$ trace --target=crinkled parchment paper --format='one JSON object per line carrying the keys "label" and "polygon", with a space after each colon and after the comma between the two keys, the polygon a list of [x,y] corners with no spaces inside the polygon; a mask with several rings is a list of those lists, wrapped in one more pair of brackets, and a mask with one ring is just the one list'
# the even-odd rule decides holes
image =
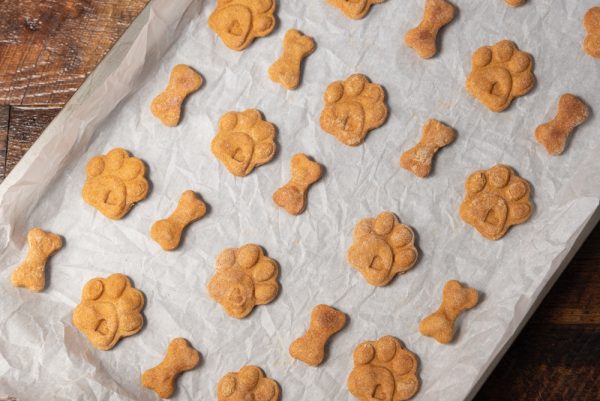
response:
{"label": "crinkled parchment paper", "polygon": [[[140,374],[160,361],[172,337],[185,336],[204,355],[201,367],[181,377],[175,400],[216,400],[216,385],[221,376],[246,364],[257,364],[281,384],[284,400],[351,400],[345,383],[352,366],[352,350],[358,342],[388,334],[396,336],[420,356],[422,388],[414,400],[462,400],[469,397],[502,352],[595,215],[600,195],[600,122],[595,115],[574,134],[564,155],[550,158],[533,137],[535,126],[553,117],[559,95],[570,91],[582,97],[596,113],[600,110],[600,62],[582,53],[583,15],[597,0],[530,0],[524,8],[508,8],[502,0],[453,0],[460,11],[455,21],[442,31],[440,55],[425,62],[403,44],[403,34],[421,19],[423,1],[390,0],[374,7],[365,19],[353,22],[323,1],[278,1],[279,28],[241,53],[228,50],[206,24],[215,2],[156,0],[151,3],[146,24],[106,77],[102,68],[90,79],[103,79],[76,98],[0,188],[0,392],[24,400],[127,400],[156,399],[154,393],[141,387]],[[509,164],[534,186],[535,211],[528,223],[512,228],[505,238],[492,243],[458,218],[464,180],[472,171],[499,163]],[[72,326],[71,315],[84,284],[91,278],[116,272],[126,273],[146,295],[146,325],[138,335],[124,339],[111,351],[98,351]],[[213,272],[215,256],[223,249],[251,242],[261,244],[281,265],[281,295],[271,304],[259,307],[245,320],[230,319],[207,295],[206,285]],[[419,264],[384,288],[370,287],[344,259],[357,219],[391,209],[418,233]],[[325,86],[358,71],[386,87],[391,116],[385,125],[371,133],[362,147],[349,148],[321,130],[318,123]],[[474,49],[507,38],[535,57],[536,88],[502,113],[493,113],[465,93],[464,84]],[[89,157],[122,146],[148,163],[152,194],[120,221],[110,221],[82,201],[80,194]],[[275,159],[243,179],[234,177],[210,154],[210,143],[223,112],[258,107],[278,128],[279,151]],[[456,343],[446,347],[418,334],[418,321],[438,306],[446,280],[456,278],[483,292],[482,303],[462,317]],[[313,305],[328,302],[350,315],[350,324],[334,338],[326,361],[320,368],[310,368],[288,356],[287,346],[306,329]],[[26,252],[26,231],[36,225],[63,235],[67,246],[50,260],[47,289],[39,295],[10,287],[10,273]],[[150,100],[166,86],[171,68],[178,63],[190,64],[203,74],[206,85],[186,102],[184,119],[177,128],[164,128],[149,112]],[[189,188],[199,192],[210,206],[210,214],[189,229],[180,250],[166,253],[148,237],[151,223],[171,213],[181,193]],[[310,190],[308,211],[294,218],[272,204],[271,194],[289,178],[289,160],[295,152],[306,152],[326,167],[325,177]],[[423,122],[435,117],[458,129],[457,141],[437,154],[433,176],[420,180],[398,166],[400,153],[416,144]],[[319,47],[306,61],[302,86],[288,92],[269,80],[266,69],[279,57],[283,35],[288,28],[297,28],[314,37]]]}

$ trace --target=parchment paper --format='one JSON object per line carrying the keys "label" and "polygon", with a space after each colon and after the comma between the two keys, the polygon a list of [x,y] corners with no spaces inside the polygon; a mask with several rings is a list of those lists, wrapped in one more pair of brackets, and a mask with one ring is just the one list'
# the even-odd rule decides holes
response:
{"label": "parchment paper", "polygon": [[[183,335],[203,354],[202,366],[180,378],[175,400],[216,400],[216,384],[223,375],[246,364],[257,364],[282,385],[283,400],[351,400],[346,384],[356,343],[389,334],[399,337],[420,359],[422,388],[414,400],[460,400],[470,397],[557,271],[598,207],[600,193],[599,120],[595,115],[575,133],[565,154],[551,158],[533,138],[534,127],[554,117],[558,96],[569,91],[583,98],[595,111],[600,108],[599,61],[582,53],[582,17],[595,0],[533,0],[514,10],[501,1],[453,0],[459,11],[457,19],[442,32],[440,55],[425,62],[403,44],[403,34],[421,19],[423,1],[390,1],[374,6],[365,20],[351,21],[323,1],[279,1],[279,28],[241,53],[228,50],[206,24],[215,2],[156,0],[151,3],[146,24],[109,75],[93,74],[103,81],[73,101],[50,132],[45,134],[0,187],[0,393],[26,400],[149,400],[157,396],[140,385],[140,374],[160,361],[170,339]],[[505,238],[492,243],[458,218],[465,178],[473,171],[499,163],[509,164],[534,186],[535,211],[528,223],[512,228]],[[124,272],[146,296],[145,327],[138,335],[123,339],[112,351],[97,351],[72,325],[71,314],[88,279]],[[251,242],[261,244],[281,266],[281,295],[271,304],[259,307],[245,320],[230,319],[208,296],[205,287],[214,270],[215,256],[223,249]],[[356,221],[389,209],[417,231],[421,257],[416,267],[384,288],[372,288],[344,259]],[[358,71],[386,87],[390,116],[386,124],[369,135],[364,145],[350,149],[320,129],[318,122],[325,86]],[[474,49],[508,38],[535,57],[536,88],[502,113],[492,113],[466,93],[464,86]],[[152,193],[121,221],[111,221],[83,202],[80,195],[88,159],[120,146],[147,162]],[[279,152],[273,161],[244,178],[234,178],[210,153],[210,143],[223,112],[257,107],[278,129]],[[461,318],[456,342],[446,347],[418,334],[418,321],[439,306],[443,284],[456,278],[482,291],[482,303]],[[287,346],[307,328],[311,308],[318,303],[328,303],[349,314],[350,324],[332,340],[327,361],[320,368],[310,368],[288,356]],[[36,225],[65,236],[66,246],[50,260],[47,289],[38,295],[10,286],[9,274],[26,253],[26,231]],[[178,128],[166,128],[148,112],[151,99],[165,88],[170,70],[176,63],[188,63],[203,74],[206,85],[186,102],[184,118]],[[289,159],[296,152],[306,152],[326,167],[326,176],[310,190],[308,211],[295,218],[273,205],[270,195],[289,178]],[[210,206],[210,214],[189,228],[179,251],[165,253],[149,237],[150,224],[172,212],[181,193],[189,188],[199,192]],[[398,166],[399,155],[417,142],[421,126],[429,118],[437,118],[458,129],[457,141],[437,154],[433,176],[420,180]],[[266,69],[279,57],[283,35],[291,27],[313,36],[319,47],[306,61],[301,88],[288,92],[269,80]]]}

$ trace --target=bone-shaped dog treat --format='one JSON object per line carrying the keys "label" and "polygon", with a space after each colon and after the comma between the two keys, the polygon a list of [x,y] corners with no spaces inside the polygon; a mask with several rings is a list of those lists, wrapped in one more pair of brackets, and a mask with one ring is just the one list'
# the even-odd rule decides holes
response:
{"label": "bone-shaped dog treat", "polygon": [[546,148],[547,152],[551,155],[560,155],[564,150],[568,138],[576,128],[587,120],[589,116],[589,108],[581,99],[571,94],[565,94],[560,97],[556,116],[550,121],[537,127],[535,133],[536,140]]}
{"label": "bone-shaped dog treat", "polygon": [[523,5],[526,1],[527,0],[505,0],[506,3],[510,6],[515,7]]}
{"label": "bone-shaped dog treat", "polygon": [[180,122],[182,104],[187,96],[196,91],[200,88],[203,82],[201,75],[187,65],[179,64],[174,67],[171,73],[167,88],[152,101],[151,106],[151,111],[154,116],[160,119],[163,124],[169,127],[174,127]]}
{"label": "bone-shaped dog treat", "polygon": [[291,158],[291,177],[287,184],[277,190],[272,197],[274,202],[279,206],[283,208],[289,213],[295,215],[302,213],[305,209],[307,200],[307,193],[310,186],[320,179],[322,173],[321,167],[318,163],[311,160],[304,153],[298,153]]}
{"label": "bone-shaped dog treat", "polygon": [[193,369],[200,362],[200,356],[199,352],[189,345],[186,339],[182,338],[175,338],[168,346],[166,354],[162,362],[155,367],[148,370],[142,374],[141,381],[143,386],[156,392],[162,398],[170,398],[175,389],[175,383],[178,376],[182,373]]}
{"label": "bone-shaped dog treat", "polygon": [[454,19],[455,13],[454,6],[445,0],[427,0],[426,2],[422,19],[418,26],[408,31],[405,35],[405,44],[409,47],[414,49],[421,58],[427,59],[433,57],[437,52],[437,47],[436,42],[438,33],[441,28],[449,23]]}
{"label": "bone-shaped dog treat", "polygon": [[583,48],[586,53],[595,58],[600,58],[600,6],[591,8],[587,11],[582,22],[587,33],[583,43]]}
{"label": "bone-shaped dog treat", "polygon": [[287,89],[291,90],[297,88],[300,82],[301,74],[301,65],[303,60],[314,51],[316,46],[313,38],[305,35],[294,29],[289,29],[284,38],[282,55],[275,63],[271,65],[268,71],[270,79],[274,82],[278,83]]}
{"label": "bone-shaped dog treat", "polygon": [[206,205],[193,191],[189,190],[183,193],[180,198],[177,207],[173,213],[165,219],[157,221],[152,225],[150,235],[163,249],[169,251],[174,249],[179,246],[183,230],[191,223],[200,219],[206,214]]}
{"label": "bone-shaped dog treat", "polygon": [[24,260],[13,272],[11,276],[12,285],[15,287],[24,287],[34,292],[39,292],[43,290],[45,286],[45,268],[48,258],[63,246],[63,242],[60,236],[52,233],[46,232],[39,228],[33,228],[28,232],[27,237],[29,248],[28,253]]}
{"label": "bone-shaped dog treat", "polygon": [[445,285],[443,289],[443,299],[441,304],[437,311],[423,319],[420,323],[419,328],[422,335],[432,337],[440,343],[447,344],[452,341],[454,334],[454,324],[459,315],[466,310],[473,308],[478,302],[478,291],[472,288],[464,287],[456,280],[450,280]]}
{"label": "bone-shaped dog treat", "polygon": [[311,319],[309,328],[303,336],[292,342],[289,348],[289,352],[292,357],[301,361],[311,366],[316,366],[322,363],[325,357],[325,346],[330,337],[341,330],[346,325],[346,315],[342,312],[335,309],[327,305],[320,304],[314,307],[311,314]]}
{"label": "bone-shaped dog treat", "polygon": [[425,177],[430,174],[432,167],[432,161],[434,156],[438,150],[454,141],[456,134],[453,129],[434,119],[429,119],[422,128],[422,133],[420,141],[417,145],[402,154],[400,161],[400,165],[404,168],[410,171],[419,177]]}

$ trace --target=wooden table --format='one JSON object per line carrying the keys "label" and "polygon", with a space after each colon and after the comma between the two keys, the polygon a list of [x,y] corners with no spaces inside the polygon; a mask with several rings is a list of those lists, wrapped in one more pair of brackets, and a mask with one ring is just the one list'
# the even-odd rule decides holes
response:
{"label": "wooden table", "polygon": [[[148,0],[19,0],[0,0],[1,9],[0,14],[0,181],[5,177],[78,88],[86,77],[145,5]],[[515,401],[597,401],[600,397],[600,273],[600,227],[598,225],[478,394],[476,401],[510,400]]]}

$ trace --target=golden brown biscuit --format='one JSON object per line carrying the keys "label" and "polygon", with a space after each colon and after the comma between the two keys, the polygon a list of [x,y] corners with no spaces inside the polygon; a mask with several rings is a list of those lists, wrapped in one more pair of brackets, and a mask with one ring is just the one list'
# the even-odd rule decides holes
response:
{"label": "golden brown biscuit", "polygon": [[142,292],[132,286],[128,277],[122,274],[113,274],[106,278],[95,278],[89,281],[83,288],[80,304],[75,308],[72,318],[75,327],[85,334],[92,345],[101,350],[108,350],[114,347],[121,338],[133,335],[140,331],[143,325],[144,319],[141,311],[144,305],[144,298]]}
{"label": "golden brown biscuit", "polygon": [[385,336],[375,341],[366,341],[361,343],[355,348],[353,356],[354,362],[354,367],[348,379],[347,384],[349,390],[352,395],[361,401],[383,400],[388,401],[401,401],[411,399],[418,391],[420,382],[417,374],[418,364],[416,355],[404,348],[399,340],[391,336]]}
{"label": "golden brown biscuit", "polygon": [[497,165],[489,169],[477,171],[471,174],[465,182],[465,197],[460,207],[460,217],[468,224],[472,225],[484,237],[491,240],[496,240],[504,236],[511,226],[523,223],[528,220],[531,215],[533,207],[530,197],[530,186],[528,182],[520,177],[511,167],[504,165]]}
{"label": "golden brown biscuit", "polygon": [[316,46],[313,38],[305,35],[299,31],[294,29],[289,29],[285,35],[283,43],[283,52],[279,59],[271,65],[268,71],[269,76],[272,81],[278,83],[285,88],[289,90],[297,88],[300,82],[301,74],[301,66],[304,59],[314,51]]}
{"label": "golden brown biscuit", "polygon": [[523,5],[526,1],[527,0],[505,0],[505,2],[509,5],[513,7],[515,7]]}
{"label": "golden brown biscuit", "polygon": [[276,150],[275,136],[276,132],[274,125],[264,120],[260,112],[255,109],[250,109],[243,112],[229,112],[223,115],[219,121],[219,130],[212,141],[211,148],[213,153],[233,175],[242,177],[247,175],[255,168],[268,162],[274,157]]}
{"label": "golden brown biscuit", "polygon": [[445,0],[426,0],[423,16],[421,21],[418,26],[408,31],[405,35],[404,39],[407,46],[414,49],[421,58],[427,59],[433,57],[437,52],[437,46],[436,42],[438,33],[441,28],[449,23],[454,19],[455,13],[455,9],[453,5]]}
{"label": "golden brown biscuit", "polygon": [[596,58],[600,58],[600,6],[593,7],[587,11],[582,22],[587,33],[583,43],[583,50],[589,55]]}
{"label": "golden brown biscuit", "polygon": [[311,314],[310,326],[304,335],[292,342],[289,348],[289,352],[292,357],[301,361],[311,366],[316,366],[322,363],[325,357],[325,346],[330,337],[341,330],[345,326],[347,318],[344,313],[330,306],[321,304],[314,307]]}
{"label": "golden brown biscuit", "polygon": [[175,385],[177,377],[183,372],[191,370],[196,367],[200,360],[200,356],[199,352],[189,345],[187,340],[183,338],[175,338],[169,343],[165,357],[158,365],[144,372],[141,377],[141,382],[143,386],[156,392],[162,398],[170,398],[175,390]]}
{"label": "golden brown biscuit", "polygon": [[414,233],[410,227],[400,223],[399,219],[392,212],[382,212],[375,218],[365,218],[358,222],[353,233],[353,243],[349,249],[347,255],[348,262],[361,273],[368,283],[375,286],[385,286],[398,274],[404,273],[413,267],[417,260],[418,253],[414,243]]}
{"label": "golden brown biscuit", "polygon": [[504,110],[510,105],[514,98],[527,94],[533,87],[535,83],[535,77],[533,73],[533,57],[529,54],[519,50],[513,41],[503,40],[492,46],[485,46],[478,49],[472,56],[472,70],[467,79],[466,87],[469,94],[477,99],[492,111],[499,112]]}
{"label": "golden brown biscuit", "polygon": [[576,127],[584,123],[589,118],[589,108],[581,99],[571,94],[565,94],[560,97],[556,116],[550,121],[537,127],[535,133],[536,140],[543,145],[550,155],[560,155],[564,150],[568,137],[572,134]]}
{"label": "golden brown biscuit", "polygon": [[180,64],[175,66],[172,70],[167,88],[163,92],[153,99],[151,106],[151,111],[154,116],[160,119],[163,124],[169,127],[175,127],[180,121],[182,105],[187,96],[199,89],[203,83],[201,75],[187,65]]}
{"label": "golden brown biscuit", "polygon": [[63,244],[62,238],[58,235],[44,231],[39,228],[33,228],[27,233],[27,238],[29,249],[24,261],[11,273],[11,282],[14,287],[23,287],[35,292],[41,292],[45,287],[45,268],[48,258],[62,248]]}
{"label": "golden brown biscuit", "polygon": [[267,304],[274,300],[279,291],[279,284],[277,280],[279,269],[276,261],[266,256],[260,246],[253,244],[247,244],[239,248],[229,248],[224,250],[217,256],[215,273],[208,284],[208,292],[210,297],[218,303],[222,305],[226,313],[230,316],[240,319],[248,315],[256,305]]}
{"label": "golden brown biscuit", "polygon": [[433,158],[439,149],[450,144],[455,140],[456,134],[455,130],[436,120],[430,119],[423,125],[421,138],[418,144],[401,155],[400,162],[401,166],[419,177],[425,177],[429,175],[431,171]]}
{"label": "golden brown biscuit", "polygon": [[363,142],[368,132],[383,125],[388,115],[388,109],[385,103],[385,96],[383,88],[379,85],[370,82],[366,76],[361,74],[353,74],[344,81],[335,81],[328,86],[324,95],[324,108],[320,116],[320,124],[322,129],[328,133],[335,136],[340,142],[350,146],[357,146]]}
{"label": "golden brown biscuit", "polygon": [[134,204],[146,198],[149,187],[148,182],[145,177],[145,165],[140,159],[130,156],[126,150],[119,148],[114,148],[106,154],[93,157],[88,163],[86,169],[87,178],[82,191],[84,201],[94,207],[109,219],[121,219],[132,208]]}
{"label": "golden brown biscuit", "polygon": [[450,280],[445,285],[443,289],[443,297],[442,302],[437,311],[423,319],[420,323],[419,328],[422,335],[432,337],[439,342],[443,344],[447,344],[451,342],[454,336],[455,321],[461,313],[474,307],[478,302],[478,293],[474,288],[463,287],[457,280]]}
{"label": "golden brown biscuit", "polygon": [[311,160],[304,153],[298,153],[293,156],[291,160],[291,178],[284,186],[280,188],[273,194],[272,198],[275,203],[286,210],[289,214],[296,215],[302,213],[305,209],[307,201],[307,194],[310,186],[320,179],[321,175],[321,166],[316,162]]}
{"label": "golden brown biscuit", "polygon": [[271,33],[275,26],[275,19],[274,14],[276,6],[275,0],[217,0],[217,4],[215,9],[208,19],[209,26],[222,40],[226,46],[234,50],[241,51],[250,45],[255,38],[259,37],[263,37]]}
{"label": "golden brown biscuit", "polygon": [[159,220],[154,223],[151,228],[150,234],[153,240],[157,242],[163,249],[169,251],[174,249],[179,246],[183,230],[191,223],[200,219],[206,214],[206,206],[202,199],[192,191],[188,190],[183,193],[180,198],[177,207],[173,213],[165,219]]}
{"label": "golden brown biscuit", "polygon": [[337,8],[341,10],[348,18],[353,19],[360,19],[364,18],[369,11],[372,5],[381,3],[386,0],[327,0],[328,3]]}
{"label": "golden brown biscuit", "polygon": [[217,397],[218,401],[275,401],[279,400],[280,394],[280,389],[277,382],[265,376],[264,372],[258,367],[251,365],[243,366],[238,372],[232,372],[228,373],[218,382],[217,389]]}

